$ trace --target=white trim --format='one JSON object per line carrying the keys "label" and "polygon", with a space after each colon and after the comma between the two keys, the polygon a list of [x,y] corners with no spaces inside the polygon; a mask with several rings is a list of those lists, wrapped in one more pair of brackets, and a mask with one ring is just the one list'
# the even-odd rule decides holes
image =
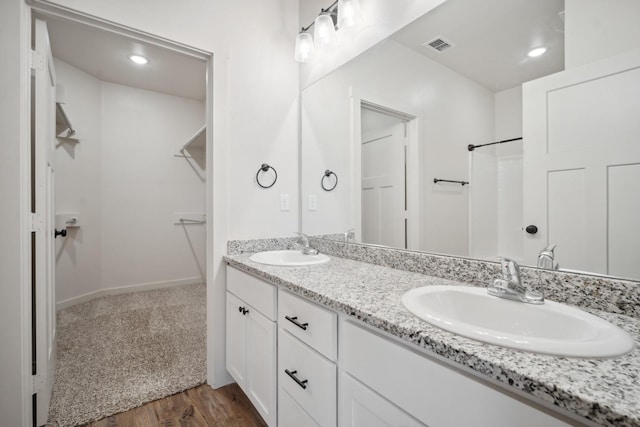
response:
{"label": "white trim", "polygon": [[190,278],[176,280],[146,283],[102,289],[98,291],[91,292],[65,300],[56,303],[56,311],[63,309],[101,297],[142,291],[162,289],[172,287],[184,286],[204,283],[203,277],[194,277]]}
{"label": "white trim", "polygon": [[184,54],[199,59],[206,60],[211,56],[210,52],[155,35],[88,14],[52,2],[48,0],[26,0],[36,14],[46,17],[53,16],[67,20],[91,26],[95,28],[138,40],[150,44]]}

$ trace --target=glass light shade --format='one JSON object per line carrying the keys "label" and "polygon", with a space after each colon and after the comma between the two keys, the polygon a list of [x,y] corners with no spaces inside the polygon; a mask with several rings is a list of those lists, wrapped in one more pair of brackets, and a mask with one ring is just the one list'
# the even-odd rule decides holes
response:
{"label": "glass light shade", "polygon": [[330,44],[334,42],[336,38],[335,26],[334,25],[333,20],[329,13],[323,11],[316,19],[314,25],[314,41],[316,47],[321,48]]}
{"label": "glass light shade", "polygon": [[303,63],[310,57],[314,50],[314,43],[313,39],[309,33],[305,32],[301,32],[296,36],[295,51],[295,61]]}
{"label": "glass light shade", "polygon": [[362,18],[360,4],[359,0],[338,0],[338,28],[352,27],[361,22]]}

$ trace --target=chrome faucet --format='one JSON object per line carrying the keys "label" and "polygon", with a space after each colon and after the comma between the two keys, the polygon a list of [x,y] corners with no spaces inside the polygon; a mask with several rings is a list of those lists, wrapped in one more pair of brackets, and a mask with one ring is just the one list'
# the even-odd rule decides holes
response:
{"label": "chrome faucet", "polygon": [[303,254],[308,255],[316,255],[320,252],[319,251],[310,247],[309,239],[307,235],[303,233],[299,232],[295,232],[300,236],[298,242],[296,242],[296,247],[300,249]]}
{"label": "chrome faucet", "polygon": [[554,263],[554,250],[556,246],[555,244],[548,246],[539,253],[537,263],[537,268],[550,269],[557,269],[558,265]]}
{"label": "chrome faucet", "polygon": [[544,304],[544,298],[542,294],[538,292],[527,290],[525,286],[522,284],[519,266],[514,260],[507,258],[501,258],[502,278],[495,279],[492,284],[487,287],[488,294],[502,298],[533,304]]}
{"label": "chrome faucet", "polygon": [[350,229],[344,233],[344,241],[347,242],[354,242],[355,240],[355,228],[352,228]]}

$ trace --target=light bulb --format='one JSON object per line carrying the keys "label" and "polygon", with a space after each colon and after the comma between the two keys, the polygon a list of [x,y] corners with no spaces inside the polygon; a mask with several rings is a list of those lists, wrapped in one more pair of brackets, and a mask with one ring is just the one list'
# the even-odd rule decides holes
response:
{"label": "light bulb", "polygon": [[314,28],[314,38],[315,46],[319,48],[327,46],[335,41],[336,37],[335,27],[331,15],[327,12],[323,12],[315,19]]}
{"label": "light bulb", "polygon": [[302,63],[306,62],[306,61],[314,51],[314,42],[312,36],[306,32],[302,31],[296,36],[295,53],[295,61]]}
{"label": "light bulb", "polygon": [[529,51],[527,55],[530,57],[536,57],[540,56],[545,53],[547,49],[544,47],[538,47]]}
{"label": "light bulb", "polygon": [[129,59],[133,62],[140,65],[144,65],[148,63],[149,61],[144,57],[139,55],[131,54],[133,55],[129,55]]}
{"label": "light bulb", "polygon": [[355,25],[360,23],[362,18],[359,0],[338,0],[338,28],[343,28],[355,26]]}

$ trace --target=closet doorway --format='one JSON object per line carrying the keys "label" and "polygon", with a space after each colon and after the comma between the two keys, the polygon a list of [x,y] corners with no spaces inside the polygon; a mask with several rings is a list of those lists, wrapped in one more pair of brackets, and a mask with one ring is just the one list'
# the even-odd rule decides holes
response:
{"label": "closet doorway", "polygon": [[[55,419],[65,423],[83,423],[109,414],[87,410],[86,403],[76,402],[74,407],[64,406],[84,395],[93,395],[93,405],[114,413],[206,381],[206,249],[210,234],[207,217],[211,218],[211,134],[211,83],[212,55],[118,26],[77,16],[63,17],[36,10],[33,19],[45,23],[51,46],[55,79],[55,174],[53,217],[56,230],[60,232],[54,244],[55,290],[46,296],[48,307],[58,313],[58,324],[53,321],[59,362],[52,402],[43,393],[38,398],[38,425],[45,424],[49,403]],[[135,63],[134,54],[146,58],[147,64]],[[190,367],[175,364],[190,358]],[[104,396],[109,405],[99,403]],[[103,396],[110,388],[115,393]],[[67,387],[57,387],[61,380]],[[75,385],[84,384],[82,392]]]}

